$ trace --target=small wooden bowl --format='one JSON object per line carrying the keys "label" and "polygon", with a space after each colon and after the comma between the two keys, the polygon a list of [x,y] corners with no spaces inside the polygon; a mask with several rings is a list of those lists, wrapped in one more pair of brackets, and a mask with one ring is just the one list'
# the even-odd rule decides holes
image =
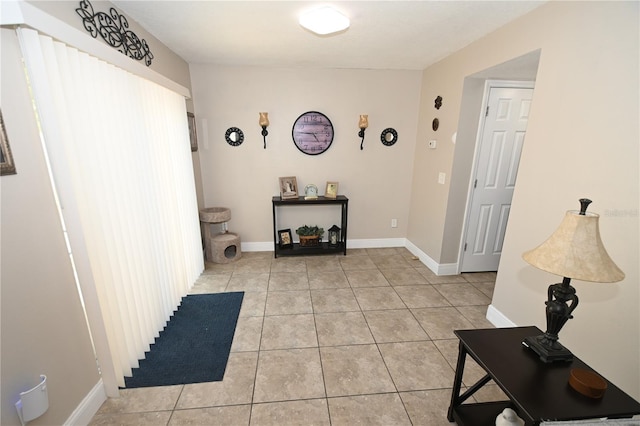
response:
{"label": "small wooden bowl", "polygon": [[597,399],[602,397],[607,388],[607,383],[601,376],[591,371],[577,368],[570,371],[569,384],[573,389],[590,398]]}

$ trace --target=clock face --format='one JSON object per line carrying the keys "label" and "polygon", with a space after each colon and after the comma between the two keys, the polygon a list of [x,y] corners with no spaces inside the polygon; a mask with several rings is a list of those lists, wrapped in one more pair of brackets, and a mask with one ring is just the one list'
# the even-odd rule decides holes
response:
{"label": "clock face", "polygon": [[318,190],[317,186],[313,184],[310,184],[305,187],[305,195],[308,196],[317,196],[318,194]]}
{"label": "clock face", "polygon": [[317,155],[322,153],[328,149],[333,141],[334,133],[333,125],[327,116],[319,112],[311,111],[302,114],[296,120],[293,125],[292,132],[293,141],[297,148],[304,153],[310,155]]}

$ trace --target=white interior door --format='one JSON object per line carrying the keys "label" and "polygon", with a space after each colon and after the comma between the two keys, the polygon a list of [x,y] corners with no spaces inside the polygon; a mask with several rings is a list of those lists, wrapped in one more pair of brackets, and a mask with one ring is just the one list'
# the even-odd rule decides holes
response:
{"label": "white interior door", "polygon": [[499,87],[491,87],[489,91],[484,123],[476,161],[475,173],[468,212],[466,233],[463,242],[462,253],[461,272],[497,271],[502,250],[503,242],[511,205],[511,201],[515,185],[521,152],[524,142],[533,92],[533,88]]}

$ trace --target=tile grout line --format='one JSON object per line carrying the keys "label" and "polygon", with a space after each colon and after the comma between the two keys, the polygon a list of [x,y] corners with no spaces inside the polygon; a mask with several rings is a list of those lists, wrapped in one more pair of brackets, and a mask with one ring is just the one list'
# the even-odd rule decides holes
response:
{"label": "tile grout line", "polygon": [[[330,265],[330,269],[338,268],[345,278],[351,293],[355,300],[358,310],[351,311],[349,310],[345,311],[340,308],[334,312],[319,312],[313,301],[312,295],[310,270],[307,257],[305,255],[304,260],[308,289],[307,289],[311,306],[311,310],[310,314],[313,315],[313,324],[315,332],[315,337],[316,345],[310,348],[317,348],[324,392],[324,398],[301,398],[287,399],[283,401],[273,401],[255,402],[255,396],[257,388],[257,380],[261,354],[268,351],[263,348],[264,328],[269,298],[270,294],[281,291],[292,291],[296,289],[277,290],[271,288],[271,281],[274,273],[282,272],[286,272],[287,265],[285,264],[282,271],[278,271],[274,270],[274,259],[269,257],[267,283],[261,315],[251,315],[248,317],[260,317],[260,332],[258,340],[257,353],[253,378],[253,387],[251,391],[251,396],[248,406],[249,411],[248,418],[248,425],[252,423],[254,413],[253,408],[258,405],[269,404],[274,403],[313,400],[321,399],[325,401],[326,407],[326,413],[330,425],[333,424],[335,419],[332,419],[329,401],[333,399],[344,398],[351,398],[370,395],[391,394],[396,395],[400,400],[406,417],[410,424],[415,424],[415,420],[409,414],[410,408],[407,404],[413,405],[415,402],[406,401],[402,397],[397,384],[382,353],[381,346],[382,343],[395,343],[393,342],[380,342],[375,336],[372,330],[372,325],[365,312],[381,312],[393,310],[400,310],[408,312],[410,316],[424,333],[427,339],[423,340],[404,340],[400,337],[397,343],[428,341],[432,342],[436,349],[438,354],[445,360],[448,367],[453,368],[447,357],[447,352],[442,352],[448,345],[436,345],[436,341],[454,340],[447,338],[433,339],[427,332],[423,323],[419,321],[414,310],[420,308],[410,308],[405,300],[399,295],[397,286],[394,285],[385,277],[389,287],[393,289],[393,293],[400,299],[404,308],[397,308],[375,309],[365,311],[360,301],[356,295],[355,290],[343,266],[342,262],[338,262],[337,266]],[[357,312],[361,315],[365,322],[368,332],[373,340],[372,344],[376,345],[378,356],[382,359],[385,369],[391,380],[395,391],[387,392],[361,393],[350,395],[329,397],[327,391],[327,385],[323,360],[318,327],[318,315],[336,313],[346,313],[348,312]],[[473,316],[477,316],[475,312],[470,311],[466,316],[460,308],[475,306],[487,306],[483,304],[461,305],[452,303],[449,299],[437,289],[431,281],[414,266],[410,265],[409,269],[414,270],[424,277],[428,285],[444,298],[455,311],[463,318],[477,328],[477,324],[468,317],[469,313],[473,313]],[[244,263],[240,265],[235,263],[231,272],[228,277],[226,285],[222,291],[228,291],[234,277],[239,277],[244,273],[255,273],[251,270],[251,266]],[[178,396],[169,412],[168,425],[174,421],[178,421],[178,417],[174,418],[176,411],[181,411],[177,406],[185,391],[185,385],[181,386]],[[483,286],[483,291],[466,277],[462,276],[465,282],[450,282],[438,283],[438,285],[457,284],[467,284],[491,300],[491,297],[484,292],[491,290],[487,286]],[[366,253],[357,257],[367,258],[376,265],[374,269],[349,269],[349,271],[357,271],[374,270],[384,276],[379,266],[371,260],[372,254]],[[451,389],[448,387],[435,388],[429,387],[424,389],[412,389],[403,392],[408,394],[412,392],[419,392]],[[245,402],[236,404],[224,404],[210,406],[219,408],[231,406],[244,406]],[[326,347],[352,346],[359,345],[358,343],[331,344]],[[264,257],[253,257],[248,263],[257,260],[264,264]],[[294,313],[283,313],[275,316],[288,316],[299,315]],[[331,287],[329,288],[319,288],[314,290],[331,290],[337,288]],[[324,267],[319,267],[314,273],[321,273]],[[191,410],[198,408],[208,408],[206,407],[193,407],[182,411]],[[284,350],[301,349],[301,348],[294,347]],[[353,263],[360,264],[367,263],[358,261]],[[361,288],[375,288],[379,286],[363,287]],[[441,308],[445,306],[437,306],[433,308]],[[242,351],[236,353],[249,352],[253,351]],[[239,265],[243,269],[237,269]],[[489,283],[491,280],[483,281]],[[432,309],[429,306],[424,308]],[[307,349],[306,345],[302,349]],[[214,292],[220,292],[219,289]],[[275,348],[272,350],[281,350]],[[366,343],[359,343],[363,345]]]}

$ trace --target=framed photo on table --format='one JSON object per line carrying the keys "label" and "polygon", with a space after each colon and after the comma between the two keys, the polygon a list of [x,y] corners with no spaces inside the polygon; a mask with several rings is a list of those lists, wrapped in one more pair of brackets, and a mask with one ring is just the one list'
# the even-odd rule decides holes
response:
{"label": "framed photo on table", "polygon": [[327,182],[325,193],[325,198],[330,198],[334,199],[337,197],[338,193],[338,182]]}
{"label": "framed photo on table", "polygon": [[298,199],[298,190],[297,181],[295,176],[291,176],[289,177],[280,177],[279,180],[280,193],[281,199]]}
{"label": "framed photo on table", "polygon": [[283,230],[279,230],[278,232],[278,236],[279,244],[280,248],[291,248],[293,245],[293,241],[292,236],[291,229],[285,229]]}

